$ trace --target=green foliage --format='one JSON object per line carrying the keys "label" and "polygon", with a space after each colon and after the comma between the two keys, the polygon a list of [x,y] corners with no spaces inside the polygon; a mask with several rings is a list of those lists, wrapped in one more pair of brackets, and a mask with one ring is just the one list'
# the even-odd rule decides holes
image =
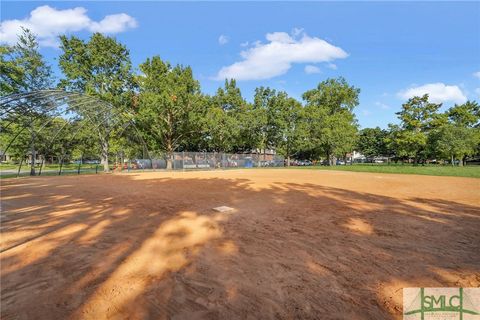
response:
{"label": "green foliage", "polygon": [[450,158],[454,166],[454,159],[463,159],[464,156],[473,155],[475,152],[480,140],[479,130],[477,129],[459,126],[452,124],[447,124],[440,128],[435,135],[436,150],[438,150],[438,155],[445,159]]}
{"label": "green foliage", "polygon": [[59,86],[67,90],[83,92],[87,94],[95,96],[110,103],[116,107],[130,106],[134,87],[134,78],[128,49],[122,44],[118,42],[113,38],[105,36],[99,33],[95,33],[91,37],[88,42],[86,42],[74,36],[69,37],[65,36],[60,36],[61,44],[60,48],[63,52],[59,58],[59,65],[65,77],[60,82]]}
{"label": "green foliage", "polygon": [[480,118],[479,105],[475,102],[469,101],[462,105],[456,105],[443,113],[438,112],[442,104],[436,104],[428,102],[428,94],[421,97],[413,97],[404,104],[401,111],[397,113],[401,122],[400,126],[390,125],[389,132],[385,140],[397,158],[414,159],[414,163],[421,161],[425,162],[427,159],[448,160],[454,165],[456,159],[460,159],[459,163],[463,164],[466,157],[478,153],[480,142],[478,124]]}
{"label": "green foliage", "polygon": [[217,102],[214,96],[213,98],[207,97],[205,103],[208,111],[202,121],[204,141],[203,145],[206,150],[217,151],[231,152],[236,144],[237,138],[239,136],[239,132],[236,118],[228,112],[224,111],[221,106]]}
{"label": "green foliage", "polygon": [[16,67],[21,70],[21,76],[15,88],[15,92],[26,92],[50,88],[53,84],[51,68],[45,61],[39,51],[38,43],[33,33],[27,29],[23,29],[23,33],[19,36],[17,44],[13,48],[14,59]]}
{"label": "green foliage", "polygon": [[368,128],[362,129],[359,133],[357,144],[357,150],[368,158],[372,158],[376,156],[388,156],[389,154],[386,140],[388,135],[388,131],[380,129],[379,126],[375,128]]}
{"label": "green foliage", "polygon": [[360,90],[348,84],[344,78],[328,79],[320,83],[317,88],[306,92],[302,95],[305,101],[306,99],[304,128],[308,135],[308,140],[310,144],[310,149],[318,150],[320,155],[324,155],[328,159],[330,164],[335,164],[333,156],[343,156],[347,153],[352,151],[356,143],[358,126],[353,110],[359,103],[358,97]]}
{"label": "green foliage", "polygon": [[445,122],[445,118],[441,116],[437,113],[441,105],[429,102],[427,94],[421,97],[414,97],[410,99],[402,105],[402,110],[396,114],[401,122],[399,130],[395,131],[391,138],[395,141],[398,156],[401,157],[413,158],[415,163],[421,160],[425,160],[427,156],[426,149],[429,132],[433,129],[441,125]]}
{"label": "green foliage", "polygon": [[480,106],[477,102],[473,101],[468,101],[462,105],[456,105],[448,110],[446,114],[452,123],[458,126],[467,127],[478,127],[480,119]]}
{"label": "green foliage", "polygon": [[[113,38],[95,32],[88,41],[75,37],[61,36],[59,65],[63,75],[58,87],[96,97],[106,103],[78,102],[75,97],[65,98],[66,106],[75,108],[65,117],[60,117],[57,112],[63,107],[56,104],[35,104],[35,99],[26,99],[16,111],[0,119],[2,149],[9,145],[9,154],[21,160],[30,152],[53,158],[96,158],[100,153],[107,171],[109,154],[117,153],[130,158],[151,152],[161,154],[183,151],[247,152],[272,149],[288,158],[328,159],[334,165],[336,157],[344,157],[355,149],[368,157],[387,156],[424,163],[428,160],[457,160],[461,163],[469,157],[480,154],[480,106],[475,100],[454,106],[445,112],[440,112],[441,104],[431,103],[426,95],[409,99],[398,113],[399,124],[390,124],[388,130],[368,128],[359,131],[354,109],[359,103],[359,89],[349,85],[344,78],[328,79],[303,94],[304,105],[284,92],[266,87],[257,87],[252,104],[245,100],[235,80],[226,80],[213,96],[203,95],[190,66],[172,65],[157,56],[148,59],[139,66],[139,74],[134,74],[128,49]],[[1,95],[51,88],[54,83],[51,70],[39,52],[35,36],[25,28],[16,46],[0,46]]]}
{"label": "green foliage", "polygon": [[82,105],[74,110],[89,121],[88,127],[96,133],[102,147],[102,161],[104,165],[104,171],[109,171],[108,160],[110,145],[115,142],[112,137],[112,133],[118,131],[119,119],[123,116],[121,112],[132,108],[135,83],[128,49],[113,38],[95,32],[87,42],[75,37],[60,36],[62,53],[59,59],[59,65],[65,77],[60,82],[59,86],[67,90],[82,92],[97,97],[109,104]]}
{"label": "green foliage", "polygon": [[167,62],[162,61],[159,56],[155,56],[140,65],[141,74],[137,79],[139,86],[139,104],[137,118],[138,123],[149,145],[156,150],[164,151],[171,153],[200,131],[198,119],[202,116],[202,110],[199,98],[200,94],[198,81],[194,80],[191,68],[178,65],[173,67]]}
{"label": "green foliage", "polygon": [[207,113],[207,125],[210,130],[207,135],[213,144],[213,149],[220,151],[218,147],[222,146],[224,151],[247,151],[260,147],[261,143],[262,133],[260,129],[262,125],[262,111],[244,100],[239,89],[236,85],[235,80],[226,80],[224,88],[219,88],[215,96],[212,97],[212,102]]}
{"label": "green foliage", "polygon": [[0,45],[0,93],[2,96],[14,93],[18,93],[23,77],[23,70],[20,66],[19,63],[13,53],[14,49],[11,47],[4,45]]}
{"label": "green foliage", "polygon": [[[21,93],[50,88],[53,83],[53,79],[50,66],[44,60],[39,51],[38,43],[34,35],[27,29],[22,29],[22,34],[19,35],[17,44],[12,47],[2,47],[1,52],[2,83],[1,88],[1,94]],[[42,143],[45,139],[44,135],[47,133],[42,129],[48,121],[48,113],[52,111],[52,106],[45,104],[35,104],[31,101],[23,101],[15,110],[11,112],[3,119],[6,129],[2,130],[2,147],[18,159],[22,159],[28,152],[35,157],[39,148],[46,147]],[[32,160],[31,167],[31,173],[35,174],[34,162]]]}
{"label": "green foliage", "polygon": [[297,150],[296,145],[301,142],[301,130],[300,122],[302,119],[303,112],[301,104],[294,99],[289,97],[285,92],[278,92],[269,88],[260,87],[255,90],[254,106],[258,123],[258,132],[261,132],[261,147],[265,149],[276,149],[287,158],[294,154]]}

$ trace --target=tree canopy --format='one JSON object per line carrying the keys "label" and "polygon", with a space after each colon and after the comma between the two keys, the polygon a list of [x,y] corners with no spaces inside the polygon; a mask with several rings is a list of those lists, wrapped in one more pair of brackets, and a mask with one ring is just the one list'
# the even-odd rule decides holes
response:
{"label": "tree canopy", "polygon": [[[352,85],[343,77],[324,79],[314,88],[304,92],[300,101],[279,90],[264,86],[257,87],[252,98],[244,97],[235,79],[228,79],[211,95],[203,93],[191,67],[187,65],[173,65],[156,55],[147,59],[135,69],[131,62],[128,48],[114,38],[96,33],[86,40],[71,36],[60,36],[60,55],[58,61],[62,75],[57,84],[50,67],[39,52],[35,35],[25,29],[15,46],[0,46],[1,96],[57,87],[72,92],[77,92],[99,100],[99,104],[78,96],[69,96],[60,104],[36,103],[32,98],[1,117],[2,132],[1,143],[17,161],[40,154],[43,162],[48,158],[100,157],[107,172],[110,156],[119,152],[129,157],[162,156],[169,160],[174,151],[261,152],[272,150],[288,159],[326,160],[327,164],[334,165],[337,158],[344,158],[355,150],[372,159],[379,156],[419,163],[430,161],[449,160],[453,165],[480,154],[480,106],[475,100],[456,105],[443,112],[442,105],[431,102],[428,96],[412,97],[400,107],[397,124],[389,124],[388,128],[360,128],[354,110],[359,104],[360,89]],[[35,160],[30,164],[34,173]],[[127,117],[127,122],[118,120]]]}

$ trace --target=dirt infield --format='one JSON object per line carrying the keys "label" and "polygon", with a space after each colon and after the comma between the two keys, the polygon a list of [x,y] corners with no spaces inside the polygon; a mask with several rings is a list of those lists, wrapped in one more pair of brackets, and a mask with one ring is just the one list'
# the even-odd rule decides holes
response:
{"label": "dirt infield", "polygon": [[[1,241],[1,319],[9,319],[384,319],[401,318],[402,287],[480,286],[480,179],[304,170],[273,169],[202,172],[146,173],[14,179],[1,181],[2,210]],[[235,209],[227,213],[214,212],[212,208],[224,205]]]}

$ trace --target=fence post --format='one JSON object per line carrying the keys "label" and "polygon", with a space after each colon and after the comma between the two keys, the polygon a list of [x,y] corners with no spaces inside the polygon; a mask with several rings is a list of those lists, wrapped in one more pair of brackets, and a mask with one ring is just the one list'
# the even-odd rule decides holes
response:
{"label": "fence post", "polygon": [[98,164],[96,164],[95,173],[98,174]]}
{"label": "fence post", "polygon": [[185,161],[184,163],[185,157],[185,153],[186,152],[182,151],[182,171],[185,171],[185,166],[184,168]]}
{"label": "fence post", "polygon": [[39,170],[38,176],[40,176],[42,171],[42,168],[44,164],[45,157],[42,156],[42,159],[41,164]]}

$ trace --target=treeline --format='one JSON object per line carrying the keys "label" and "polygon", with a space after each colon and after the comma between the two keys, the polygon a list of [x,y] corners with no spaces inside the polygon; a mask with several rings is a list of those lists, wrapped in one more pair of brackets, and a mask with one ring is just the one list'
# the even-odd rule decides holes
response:
{"label": "treeline", "polygon": [[455,105],[444,112],[438,112],[442,105],[429,102],[427,94],[421,97],[414,97],[402,105],[401,111],[396,113],[400,121],[399,125],[389,124],[388,129],[384,131],[378,127],[374,128],[366,128],[360,131],[358,137],[357,148],[367,157],[372,159],[381,156],[391,158],[396,161],[402,160],[415,163],[438,162],[445,160],[450,161],[452,165],[456,163],[463,166],[468,158],[480,154],[480,108],[478,102],[470,101],[460,105]]}
{"label": "treeline", "polygon": [[[390,125],[388,130],[364,129],[360,131],[354,111],[359,102],[359,89],[352,86],[343,78],[327,79],[302,95],[302,103],[282,92],[266,87],[256,88],[252,103],[245,100],[234,79],[226,80],[213,96],[203,93],[189,66],[173,65],[157,56],[149,58],[135,69],[132,65],[128,48],[112,38],[96,33],[87,41],[71,36],[61,36],[60,55],[57,60],[62,74],[59,80],[55,79],[50,68],[38,51],[37,39],[25,29],[16,46],[1,46],[1,94],[21,93],[56,87],[72,92],[81,92],[109,103],[111,107],[98,110],[81,109],[73,116],[59,116],[60,106],[46,108],[16,108],[17,112],[1,117],[2,124],[13,122],[8,128],[2,128],[2,148],[9,145],[9,154],[18,157],[38,153],[46,159],[55,155],[72,159],[76,157],[101,157],[105,163],[114,152],[123,151],[128,157],[138,157],[146,153],[169,153],[176,151],[250,152],[257,150],[273,149],[288,159],[326,159],[331,165],[356,149],[370,157],[383,155],[397,159],[423,162],[429,159],[464,159],[479,152],[479,105],[472,101],[453,107],[445,113],[439,113],[440,105],[429,102],[427,96],[413,98],[406,102],[398,114],[400,125]],[[134,126],[124,127],[113,120],[124,112],[132,113]],[[110,120],[95,123],[96,116]]]}

